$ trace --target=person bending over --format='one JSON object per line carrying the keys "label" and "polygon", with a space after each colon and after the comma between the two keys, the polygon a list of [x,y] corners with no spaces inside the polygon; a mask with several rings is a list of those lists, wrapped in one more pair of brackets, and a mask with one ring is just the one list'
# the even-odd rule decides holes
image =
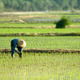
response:
{"label": "person bending over", "polygon": [[[22,51],[25,46],[26,48],[26,42],[22,39],[13,39],[11,42],[11,56],[13,59],[14,53],[15,52],[17,52],[18,53],[20,58],[22,57]],[[17,49],[18,50],[15,49],[16,47]]]}

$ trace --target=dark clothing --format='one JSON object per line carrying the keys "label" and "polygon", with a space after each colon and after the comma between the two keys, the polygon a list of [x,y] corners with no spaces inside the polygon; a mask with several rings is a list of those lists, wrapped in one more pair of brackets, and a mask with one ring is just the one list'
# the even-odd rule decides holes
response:
{"label": "dark clothing", "polygon": [[[13,58],[14,51],[18,53],[19,52],[17,51],[22,52],[23,47],[22,49],[22,47],[18,47],[18,45],[17,44],[19,39],[13,39],[11,42],[11,55]],[[18,50],[18,51],[15,49],[16,47]]]}

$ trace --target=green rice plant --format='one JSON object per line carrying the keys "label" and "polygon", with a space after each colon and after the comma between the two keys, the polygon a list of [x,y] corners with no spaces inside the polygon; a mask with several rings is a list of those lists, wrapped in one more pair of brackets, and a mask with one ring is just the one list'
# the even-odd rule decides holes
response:
{"label": "green rice plant", "polygon": [[42,27],[47,26],[55,26],[55,24],[51,23],[0,23],[0,27],[12,27],[10,28],[14,27],[12,28],[17,27],[22,27],[20,28],[25,27],[40,27],[44,26]]}
{"label": "green rice plant", "polygon": [[0,49],[6,49],[4,48],[9,49],[10,49],[10,44],[11,40],[15,38],[19,39],[23,39],[26,41],[27,47],[26,45],[25,49],[35,49],[33,48],[38,49],[80,49],[80,37],[78,36],[47,36],[49,37],[43,36],[44,37],[40,36],[41,37],[37,36],[31,36],[19,37],[16,36],[12,37],[0,37],[0,43],[1,41],[0,45]]}
{"label": "green rice plant", "polygon": [[16,56],[12,59],[10,55],[11,54],[2,54],[1,52],[0,57],[0,80],[80,80],[80,75],[79,77],[80,71],[80,54],[74,53],[75,54],[67,53],[69,54],[63,53],[65,54],[60,53],[62,54],[54,53],[56,54],[52,53],[51,54],[45,53],[33,53],[35,54],[31,53],[23,53],[23,57],[21,60],[16,53],[15,55]]}
{"label": "green rice plant", "polygon": [[37,28],[39,29],[32,28],[34,29],[26,28],[0,28],[0,33],[2,34],[7,33],[5,34],[16,33],[79,33],[80,32],[80,28],[71,28],[61,29],[57,29],[53,28],[55,29],[49,28],[51,29],[47,28],[48,29],[44,28]]}

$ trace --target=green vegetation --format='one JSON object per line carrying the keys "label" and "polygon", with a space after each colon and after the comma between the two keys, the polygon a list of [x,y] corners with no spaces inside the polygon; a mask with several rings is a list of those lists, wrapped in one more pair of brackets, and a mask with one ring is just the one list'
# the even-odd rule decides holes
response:
{"label": "green vegetation", "polygon": [[[28,27],[37,27],[35,28],[42,27],[46,27],[44,28],[49,27],[53,27],[53,29],[56,25],[53,23],[0,23],[0,27],[23,27],[21,28]],[[70,26],[74,26],[76,29],[76,26],[80,27],[80,23],[70,23]]]}
{"label": "green vegetation", "polygon": [[[75,19],[75,20],[71,22],[71,24],[75,23],[73,22],[80,23],[80,13],[72,12],[62,12],[64,13],[60,12],[49,12],[47,13],[43,12],[45,13],[41,12],[40,13],[34,12],[29,13],[31,12],[29,12],[25,13],[27,12],[22,12],[18,13],[20,12],[15,12],[11,13],[7,12],[7,13],[2,14],[4,13],[0,13],[0,24],[2,24],[3,22],[4,26],[6,22],[7,25],[17,26],[16,25],[18,26],[20,24],[24,26],[24,24],[28,24],[26,25],[30,24],[28,25],[32,24],[30,25],[34,24],[32,25],[36,24],[34,25],[39,24],[43,25],[46,24],[53,24],[54,26],[53,22],[54,24],[55,20],[59,20],[60,18],[64,16],[71,19],[71,20]],[[43,19],[40,21],[36,21],[33,19]],[[46,21],[48,20],[50,19],[50,21]],[[76,19],[79,19],[79,21],[77,20]],[[44,19],[45,21],[43,21]],[[33,21],[30,21],[31,20]]]}
{"label": "green vegetation", "polygon": [[0,80],[60,80],[58,79],[63,80],[80,80],[80,54],[75,53],[73,54],[64,54],[66,53],[62,54],[63,53],[59,54],[55,53],[54,55],[54,53],[50,54],[45,53],[41,54],[43,53],[25,53],[27,54],[23,54],[23,58],[21,59],[18,58],[18,54],[15,54],[15,58],[13,60],[10,56],[12,55],[8,54],[0,54]]}
{"label": "green vegetation", "polygon": [[[70,51],[70,49],[75,51],[80,50],[80,35],[77,36],[75,35],[76,34],[80,34],[80,14],[79,12],[75,12],[74,9],[80,9],[79,4],[79,0],[72,0],[74,1],[68,0],[0,0],[0,11],[14,11],[11,13],[6,13],[1,12],[0,15],[0,50],[3,51],[11,48],[10,45],[12,39],[16,38],[20,39],[24,39],[26,41],[26,45],[28,45],[23,49],[27,50],[26,49],[47,49],[55,49],[53,50],[58,49],[62,51],[64,49],[68,49],[66,50]],[[18,54],[15,53],[15,56],[12,60],[11,55],[12,54],[5,52],[7,53],[0,53],[0,80],[80,80],[80,56],[79,52],[77,53],[58,53],[44,53],[42,52],[36,53],[30,52],[32,53],[23,53],[23,57],[21,60],[18,55]],[[26,20],[33,19],[46,19],[44,20],[51,19],[55,19],[59,20],[62,16],[66,16],[67,18],[74,19],[79,19],[79,21],[72,21],[69,28],[61,29],[55,29],[56,25],[54,23],[57,21],[45,21],[47,22],[39,21],[35,21],[31,22],[30,20],[29,22]],[[60,33],[64,34],[65,33],[69,34],[70,32],[73,36],[38,36],[36,35],[40,33],[44,33],[48,34],[55,33]],[[33,12],[13,12],[16,11],[46,11],[44,12],[37,12],[39,13]],[[64,12],[57,11],[59,12],[53,11],[55,12],[47,12],[48,9],[48,11],[59,10],[71,10],[69,11]],[[29,34],[33,33],[37,36],[24,36],[23,33],[25,34]],[[16,34],[20,34],[20,36],[15,35],[13,36],[5,36],[4,37],[5,33],[7,35]],[[75,33],[74,35],[72,33]],[[70,11],[72,10],[73,12]],[[21,35],[22,32],[22,37]],[[3,35],[2,37],[1,35]],[[74,3],[76,4],[73,4]]]}
{"label": "green vegetation", "polygon": [[[76,33],[76,34],[80,32],[79,26],[80,24],[79,22],[73,23],[72,22],[70,26],[72,27],[72,26],[76,28],[74,28],[58,29],[53,28],[55,27],[55,24],[53,23],[31,23],[23,22],[19,22],[17,21],[22,20],[24,21],[25,19],[44,18],[44,17],[47,18],[54,18],[54,19],[58,18],[58,20],[61,16],[65,15],[69,17],[73,17],[71,19],[75,17],[76,18],[80,17],[79,13],[67,13],[63,12],[65,13],[59,12],[61,13],[57,12],[59,13],[53,12],[49,13],[42,13],[36,14],[38,13],[34,13],[28,14],[30,13],[24,14],[14,14],[16,15],[12,14],[14,15],[10,14],[12,15],[6,14],[8,15],[4,14],[1,14],[0,17],[1,18],[0,21],[0,34],[9,34],[13,33],[11,34],[16,33],[26,33],[30,34],[31,33],[35,33],[37,36],[37,33]],[[40,36],[36,37],[28,37],[30,36],[24,37],[17,37],[13,36],[15,37],[0,37],[0,40],[2,43],[0,48],[2,49],[5,48],[10,48],[10,41],[14,38],[23,38],[27,41],[31,41],[26,43],[28,43],[27,46],[28,44],[27,48],[29,49],[33,48],[48,49],[62,49],[60,48],[65,49],[79,49],[80,45],[79,47],[79,36],[73,38],[72,36],[68,37],[64,36],[66,37],[59,37],[61,36],[54,37],[50,36],[52,37],[38,37]],[[59,40],[58,39],[58,38],[62,38]],[[49,40],[49,39],[51,39],[50,43]],[[70,40],[69,44],[68,41],[68,40]],[[61,39],[62,41],[61,43],[60,41]],[[63,41],[64,39],[64,43],[63,45]],[[5,45],[5,43],[7,44],[9,45]],[[77,38],[76,39],[76,40],[73,39]],[[76,45],[76,46],[73,45],[77,44]],[[29,28],[24,28],[27,27]],[[77,28],[75,27],[79,27]],[[46,42],[45,40],[46,38]],[[49,46],[48,44],[49,42]],[[34,46],[35,44],[35,48]]]}
{"label": "green vegetation", "polygon": [[53,11],[54,10],[55,11],[60,10],[73,11],[75,10],[73,9],[75,9],[79,10],[80,8],[79,4],[80,4],[79,0],[71,0],[73,1],[69,0],[65,1],[61,0],[44,0],[46,1],[40,0],[41,1],[37,0],[13,0],[15,1],[10,0],[6,1],[7,0],[0,0],[0,11],[46,11],[46,13],[49,9],[49,11]]}
{"label": "green vegetation", "polygon": [[51,28],[50,29],[46,28],[37,28],[39,29],[32,28],[34,29],[26,28],[0,28],[0,32],[1,34],[8,33],[8,34],[13,33],[79,33],[80,32],[80,28],[71,28],[61,29],[57,29],[53,28],[55,29]]}
{"label": "green vegetation", "polygon": [[65,18],[67,17],[63,17],[57,22],[56,23],[56,28],[66,28],[67,25],[68,27],[71,21],[69,20],[71,19]]}
{"label": "green vegetation", "polygon": [[78,26],[80,26],[80,23],[71,23],[71,25]]}
{"label": "green vegetation", "polygon": [[[0,23],[0,27],[23,27],[21,28],[28,27],[37,27],[35,28],[42,27],[46,27],[51,26],[51,27],[56,25],[52,23]],[[77,24],[76,23],[76,25],[77,25]]]}
{"label": "green vegetation", "polygon": [[27,47],[26,45],[25,49],[80,49],[80,37],[78,36],[54,36],[56,37],[51,36],[45,37],[47,36],[42,37],[38,36],[34,37],[35,36],[31,36],[19,37],[16,36],[12,37],[0,37],[0,43],[1,41],[0,48],[1,49],[10,49],[10,43],[12,39],[16,38],[20,39],[24,39],[26,41]]}
{"label": "green vegetation", "polygon": [[[36,53],[30,52],[32,53],[25,53],[27,52],[23,53],[23,57],[21,60],[16,52],[15,54],[15,56],[12,60],[10,53],[0,53],[0,80],[80,80],[80,54],[78,53],[58,53],[60,54],[56,53]],[[57,26],[53,23],[55,22],[45,22],[47,23],[41,22],[43,23],[35,22],[28,22],[24,20],[29,19],[39,19],[37,18],[44,19],[59,19],[64,15],[71,18],[72,19],[78,19],[80,18],[80,14],[78,13],[64,13],[60,12],[62,13],[40,13],[38,14],[34,13],[28,14],[30,13],[24,14],[17,14],[13,15],[8,13],[7,15],[3,14],[0,13],[0,34],[4,34],[23,33],[25,34],[26,33],[28,34],[33,33],[37,35],[39,33],[48,33],[46,34],[53,33],[76,33],[74,34],[80,33],[80,23],[78,22],[74,23],[74,22],[71,23],[70,28],[62,29],[56,29],[53,27]],[[79,50],[80,48],[80,36],[42,36],[19,36],[19,37],[15,35],[16,36],[3,36],[1,37],[0,35],[0,50],[10,49],[10,43],[12,39],[16,38],[20,39],[24,39],[26,41],[26,45],[27,45],[24,49],[60,49],[58,50],[67,49],[72,49],[72,51],[75,50]],[[11,6],[13,7],[12,11],[14,11],[14,3],[16,4],[15,8],[16,12],[18,10],[23,10],[22,8],[26,9],[22,7],[22,3],[26,2],[21,0],[9,0],[6,2],[1,0],[0,7],[5,9],[7,8],[7,11],[11,11]],[[30,1],[32,0],[29,0],[28,3],[31,3],[27,5],[29,8],[32,4],[33,5],[36,0],[32,3]],[[44,0],[38,1],[40,0],[37,0],[38,4],[44,2]],[[45,4],[47,2],[53,1],[52,2],[56,1],[57,0],[51,1],[53,0],[45,0]],[[17,3],[17,1],[19,1],[21,5],[20,6]],[[41,10],[42,6],[40,7],[39,5],[40,10]],[[13,2],[13,5],[9,3]],[[34,7],[30,7],[32,8],[36,7],[34,5]],[[66,7],[67,3],[66,2],[66,5],[64,4]],[[19,6],[19,8],[16,8],[17,5],[17,7]],[[7,5],[6,8],[5,7],[5,5]],[[66,0],[68,1],[70,0]],[[37,6],[36,8],[38,8]],[[60,1],[61,3],[61,0]],[[4,2],[6,3],[3,3]],[[75,28],[72,28],[73,27]]]}

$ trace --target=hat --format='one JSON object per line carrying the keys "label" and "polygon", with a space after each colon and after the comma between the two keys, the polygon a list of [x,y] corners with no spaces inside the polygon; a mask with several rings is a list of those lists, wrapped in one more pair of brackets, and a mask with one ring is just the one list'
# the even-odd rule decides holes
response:
{"label": "hat", "polygon": [[18,46],[21,47],[26,47],[26,43],[23,39],[19,39],[18,42]]}

